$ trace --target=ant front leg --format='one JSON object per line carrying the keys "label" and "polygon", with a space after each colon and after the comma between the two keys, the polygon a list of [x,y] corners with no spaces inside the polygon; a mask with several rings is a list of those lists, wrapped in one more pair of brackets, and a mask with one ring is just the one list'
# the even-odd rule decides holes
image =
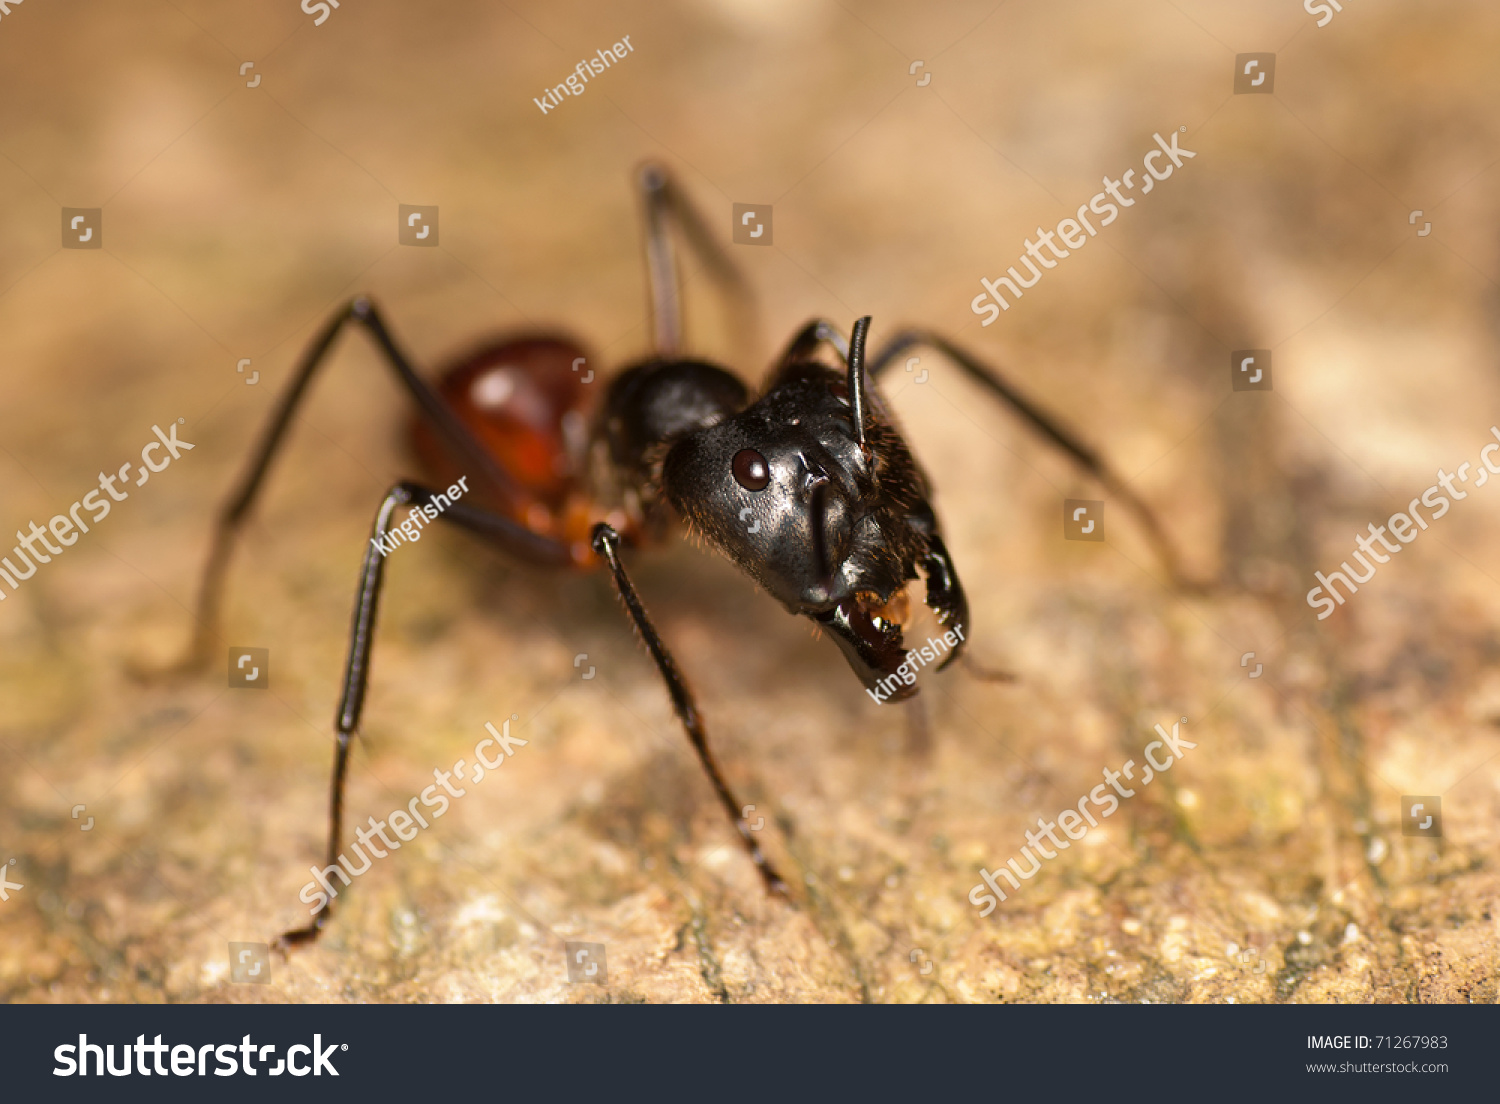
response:
{"label": "ant front leg", "polygon": [[736,827],[749,856],[759,871],[769,892],[784,897],[790,896],[787,885],[763,853],[742,813],[744,807],[731,791],[709,749],[699,710],[693,696],[670,653],[660,638],[623,566],[619,555],[620,537],[610,525],[600,523],[593,528],[592,541],[593,550],[608,563],[618,593],[657,666],[670,694],[674,708],[690,739],[723,807]]}
{"label": "ant front leg", "polygon": [[542,566],[564,567],[573,562],[569,546],[538,535],[501,515],[455,500],[412,482],[402,482],[389,489],[378,509],[364,557],[351,626],[350,643],[336,723],[336,749],[330,789],[328,840],[324,876],[330,890],[307,926],[284,933],[277,942],[282,951],[315,940],[331,916],[337,892],[330,877],[336,874],[347,888],[351,881],[340,865],[341,829],[350,746],[359,724],[367,692],[377,610],[384,581],[386,553],[383,549],[392,528],[391,521],[398,508],[432,506],[441,508],[438,518],[467,530],[515,557]]}

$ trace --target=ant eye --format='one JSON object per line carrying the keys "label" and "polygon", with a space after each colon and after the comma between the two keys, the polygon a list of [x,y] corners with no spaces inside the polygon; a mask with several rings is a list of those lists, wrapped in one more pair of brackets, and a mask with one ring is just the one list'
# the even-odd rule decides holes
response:
{"label": "ant eye", "polygon": [[734,455],[732,462],[732,473],[736,481],[745,489],[758,492],[766,487],[770,481],[769,468],[763,456],[753,449],[742,449]]}

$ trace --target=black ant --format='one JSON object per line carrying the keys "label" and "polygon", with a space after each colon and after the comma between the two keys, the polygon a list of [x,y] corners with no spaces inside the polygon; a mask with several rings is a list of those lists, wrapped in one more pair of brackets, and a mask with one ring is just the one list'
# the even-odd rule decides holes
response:
{"label": "black ant", "polygon": [[[217,634],[223,584],[232,547],[313,377],[347,323],[365,328],[418,408],[412,442],[424,468],[444,486],[464,478],[474,498],[441,503],[440,518],[529,563],[579,570],[605,567],[664,681],[677,715],[768,891],[785,897],[788,886],[762,852],[711,752],[697,701],[627,575],[622,553],[663,538],[674,515],[706,538],[794,614],[808,617],[831,638],[865,688],[882,687],[889,702],[912,698],[917,688],[891,676],[906,660],[903,641],[907,584],[924,577],[926,604],[958,642],[941,666],[961,655],[969,629],[968,603],[931,503],[931,488],[872,381],[917,344],[935,347],[1086,469],[1137,516],[1175,579],[1177,560],[1149,508],[1087,447],[987,366],[936,333],[904,330],[867,359],[868,316],[856,321],[848,341],[826,321],[811,321],[790,341],[758,399],[730,371],[679,354],[681,327],[672,224],[713,274],[735,290],[745,290],[733,266],[665,170],[649,163],[636,176],[644,206],[654,354],[611,378],[598,401],[576,369],[587,361],[579,345],[565,336],[523,336],[491,341],[439,372],[435,386],[419,376],[369,299],[353,299],[322,328],[294,372],[242,480],[219,514],[202,582],[190,665],[205,662]],[[398,511],[431,507],[440,492],[405,479],[387,490],[377,510],[359,579],[340,705],[330,799],[328,863],[338,863],[347,758],[365,700],[385,558],[382,551]],[[331,914],[332,899],[321,904],[309,925],[282,936],[283,949],[315,939]],[[816,358],[826,344],[843,362],[837,370]]]}

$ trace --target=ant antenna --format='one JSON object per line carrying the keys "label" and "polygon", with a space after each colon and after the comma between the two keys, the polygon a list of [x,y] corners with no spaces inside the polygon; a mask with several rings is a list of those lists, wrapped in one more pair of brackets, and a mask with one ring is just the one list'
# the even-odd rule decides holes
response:
{"label": "ant antenna", "polygon": [[866,405],[864,356],[867,332],[871,321],[871,316],[864,316],[854,323],[848,354],[848,376],[847,387],[851,404],[856,438],[862,450],[868,455],[869,449],[866,443],[865,422]]}

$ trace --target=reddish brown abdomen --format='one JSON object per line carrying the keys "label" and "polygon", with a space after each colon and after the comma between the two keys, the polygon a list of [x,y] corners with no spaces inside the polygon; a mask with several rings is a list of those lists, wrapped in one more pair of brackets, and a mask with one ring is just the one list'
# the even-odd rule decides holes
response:
{"label": "reddish brown abdomen", "polygon": [[[442,373],[437,389],[484,448],[516,484],[512,495],[497,495],[475,485],[476,498],[537,532],[566,539],[573,537],[564,521],[583,493],[583,470],[595,396],[603,390],[602,381],[593,372],[591,360],[578,345],[559,337],[539,336],[489,344],[455,362]],[[412,444],[424,467],[445,487],[463,472],[424,420],[416,419],[412,429]]]}

